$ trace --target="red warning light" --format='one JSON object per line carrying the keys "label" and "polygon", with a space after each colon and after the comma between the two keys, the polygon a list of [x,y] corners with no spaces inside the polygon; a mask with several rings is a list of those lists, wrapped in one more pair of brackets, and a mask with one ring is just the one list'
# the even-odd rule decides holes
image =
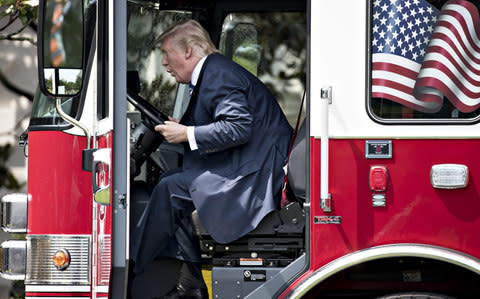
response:
{"label": "red warning light", "polygon": [[369,176],[369,186],[371,191],[376,192],[385,192],[388,186],[388,170],[386,166],[382,166],[376,165],[377,166],[372,166],[370,167]]}

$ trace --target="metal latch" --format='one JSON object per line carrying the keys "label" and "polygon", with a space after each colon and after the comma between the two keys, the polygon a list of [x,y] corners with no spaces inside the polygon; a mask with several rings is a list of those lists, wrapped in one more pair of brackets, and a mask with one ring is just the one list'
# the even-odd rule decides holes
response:
{"label": "metal latch", "polygon": [[328,100],[328,104],[332,104],[332,87],[330,86],[326,87],[321,88],[320,96],[322,100],[323,99]]}
{"label": "metal latch", "polygon": [[323,211],[326,212],[331,212],[332,204],[331,194],[327,194],[329,195],[325,198],[323,198],[322,196],[320,205]]}

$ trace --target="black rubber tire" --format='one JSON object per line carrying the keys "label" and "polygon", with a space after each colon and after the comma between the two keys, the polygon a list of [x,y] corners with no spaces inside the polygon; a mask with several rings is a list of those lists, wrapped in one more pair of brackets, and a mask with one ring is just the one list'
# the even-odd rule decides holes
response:
{"label": "black rubber tire", "polygon": [[375,298],[377,299],[454,299],[456,298],[450,296],[439,294],[427,292],[400,292],[402,293],[397,293],[389,295],[385,295],[380,297]]}

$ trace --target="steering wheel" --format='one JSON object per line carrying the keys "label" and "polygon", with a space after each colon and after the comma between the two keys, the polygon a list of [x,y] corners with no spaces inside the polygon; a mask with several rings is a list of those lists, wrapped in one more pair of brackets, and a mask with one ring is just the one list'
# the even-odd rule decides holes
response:
{"label": "steering wheel", "polygon": [[153,127],[159,124],[164,124],[164,120],[168,120],[168,117],[157,109],[142,97],[128,89],[127,90],[127,100],[136,108],[149,120]]}
{"label": "steering wheel", "polygon": [[127,90],[127,100],[139,110],[144,117],[143,121],[139,123],[131,133],[134,141],[131,145],[130,168],[130,173],[132,177],[137,176],[141,171],[141,167],[146,160],[159,146],[164,139],[162,135],[155,131],[154,127],[159,124],[164,124],[164,121],[169,118],[159,111],[147,101],[136,93],[128,89]]}

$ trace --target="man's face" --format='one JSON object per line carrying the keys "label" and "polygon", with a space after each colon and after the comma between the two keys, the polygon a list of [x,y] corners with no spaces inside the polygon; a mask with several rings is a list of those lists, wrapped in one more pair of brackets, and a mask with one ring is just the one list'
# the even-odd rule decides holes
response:
{"label": "man's face", "polygon": [[191,69],[190,71],[185,50],[179,48],[172,40],[172,38],[167,38],[162,42],[161,49],[163,56],[162,61],[162,65],[166,67],[167,71],[173,76],[178,83],[184,83],[188,84],[191,79]]}

